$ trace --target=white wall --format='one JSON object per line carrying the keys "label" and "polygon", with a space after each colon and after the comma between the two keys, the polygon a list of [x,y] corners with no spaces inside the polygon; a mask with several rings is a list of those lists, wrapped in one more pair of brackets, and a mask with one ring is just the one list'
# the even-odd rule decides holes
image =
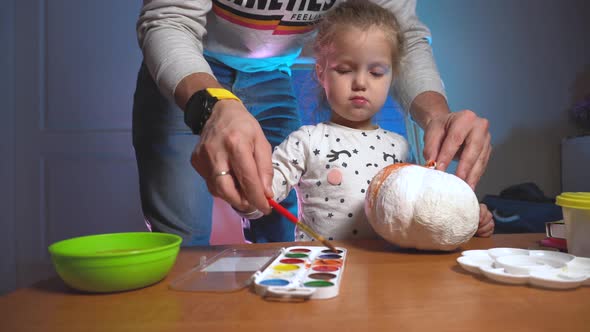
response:
{"label": "white wall", "polygon": [[490,120],[494,151],[487,170],[477,189],[478,195],[497,194],[507,186],[524,182],[535,182],[549,197],[561,192],[560,173],[560,141],[563,137],[581,133],[568,118],[568,109],[583,92],[590,94],[590,1],[584,0],[489,0],[419,0],[417,11],[422,21],[430,27],[433,35],[433,46],[438,65],[445,83],[450,104],[453,110],[471,109]]}

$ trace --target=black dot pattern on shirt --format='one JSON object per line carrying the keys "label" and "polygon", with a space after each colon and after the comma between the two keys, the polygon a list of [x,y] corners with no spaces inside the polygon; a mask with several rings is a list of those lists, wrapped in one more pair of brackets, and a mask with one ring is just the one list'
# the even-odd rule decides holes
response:
{"label": "black dot pattern on shirt", "polygon": [[[372,156],[375,152],[369,151],[381,150],[383,146],[367,144],[359,147],[360,151],[356,149],[348,150],[349,147],[340,146],[331,151],[326,157],[331,158],[325,165],[326,173],[334,169],[346,168],[350,162],[342,160],[342,155],[347,156],[353,160],[367,158],[362,156],[367,149]],[[345,207],[343,213],[332,211],[321,217],[322,220],[327,217],[332,219],[344,216],[350,218],[354,218],[355,213],[347,211]],[[393,163],[400,162],[391,151],[378,151],[383,153],[384,164],[388,164],[387,158],[392,157]],[[362,136],[380,140],[385,138],[379,135],[388,134],[388,131],[383,131],[383,134],[374,134],[369,135],[365,132],[362,132]],[[344,198],[330,197],[323,196],[326,203],[333,199],[339,200],[341,204],[345,204],[348,200]],[[371,167],[379,168],[379,164],[369,159],[365,167],[373,168]],[[318,187],[324,186],[321,180],[316,180],[315,184]],[[316,148],[312,151],[316,156],[320,156],[320,150]],[[297,165],[299,163],[297,159],[292,159],[290,164]],[[358,229],[353,229],[352,234],[356,236],[360,233]],[[367,188],[361,188],[360,191],[363,195],[367,192]],[[341,143],[343,139],[334,137],[334,141]],[[354,169],[354,174],[362,176],[360,171]],[[369,186],[371,183],[371,179],[364,178]],[[310,198],[310,194],[306,193],[304,198]],[[305,239],[305,235],[301,233],[300,238]],[[325,137],[330,137],[331,135],[325,133]],[[397,145],[392,143],[391,146],[395,147]],[[311,218],[314,223],[316,218]],[[333,240],[333,237],[329,237],[329,240]],[[321,196],[316,198],[321,200]],[[343,185],[340,182],[338,186]]]}

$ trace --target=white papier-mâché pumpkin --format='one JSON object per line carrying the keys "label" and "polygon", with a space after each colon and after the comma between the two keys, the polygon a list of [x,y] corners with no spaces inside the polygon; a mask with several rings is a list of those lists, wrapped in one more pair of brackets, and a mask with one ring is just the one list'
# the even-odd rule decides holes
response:
{"label": "white papier-m\u00e2ch\u00e9 pumpkin", "polygon": [[453,250],[470,239],[477,231],[479,220],[479,205],[476,195],[468,184],[455,175],[424,166],[402,163],[398,163],[383,168],[372,180],[368,189],[365,201],[365,212],[372,227],[381,237],[390,242],[401,247],[428,250]]}

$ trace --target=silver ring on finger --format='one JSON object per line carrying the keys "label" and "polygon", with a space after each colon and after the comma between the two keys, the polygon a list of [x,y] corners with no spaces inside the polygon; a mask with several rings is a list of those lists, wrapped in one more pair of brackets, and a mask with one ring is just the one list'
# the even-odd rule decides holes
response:
{"label": "silver ring on finger", "polygon": [[231,171],[229,170],[225,170],[218,172],[213,175],[214,179],[218,178],[218,177],[227,175],[231,175]]}

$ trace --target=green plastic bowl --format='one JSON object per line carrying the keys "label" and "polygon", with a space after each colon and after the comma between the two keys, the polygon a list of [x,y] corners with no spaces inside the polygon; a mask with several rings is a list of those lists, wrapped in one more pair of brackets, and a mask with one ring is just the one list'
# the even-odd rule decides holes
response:
{"label": "green plastic bowl", "polygon": [[115,292],[141,288],[155,283],[163,279],[167,275],[174,264],[180,248],[181,238],[177,235],[165,233],[136,232],[134,233],[119,233],[95,235],[72,238],[54,243],[48,247],[55,268],[58,274],[66,284],[75,289],[86,292]]}

